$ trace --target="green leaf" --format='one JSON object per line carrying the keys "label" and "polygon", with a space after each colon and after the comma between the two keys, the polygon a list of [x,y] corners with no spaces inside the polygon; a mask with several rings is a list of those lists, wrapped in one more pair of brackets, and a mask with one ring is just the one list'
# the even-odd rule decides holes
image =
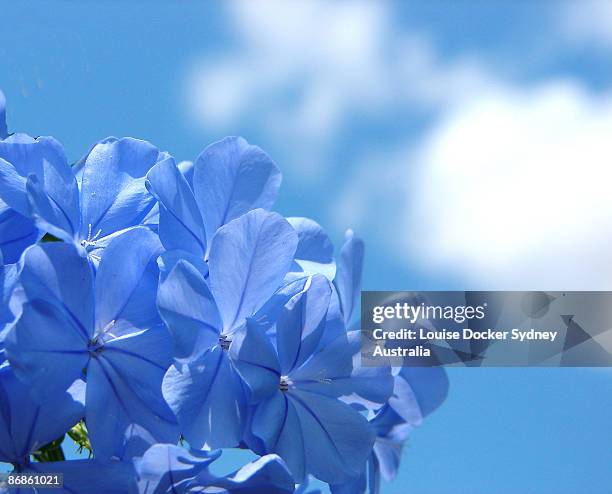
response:
{"label": "green leaf", "polygon": [[64,439],[64,435],[63,437],[57,439],[46,445],[42,447],[38,450],[33,453],[34,458],[39,462],[46,462],[65,461],[65,456],[62,447],[62,443]]}

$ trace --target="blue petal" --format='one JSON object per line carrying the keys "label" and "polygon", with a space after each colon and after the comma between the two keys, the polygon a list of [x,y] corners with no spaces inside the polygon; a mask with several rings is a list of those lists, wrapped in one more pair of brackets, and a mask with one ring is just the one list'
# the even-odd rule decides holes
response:
{"label": "blue petal", "polygon": [[18,281],[18,266],[13,264],[4,266],[2,253],[0,250],[0,346],[2,343],[5,330],[15,319],[18,311],[13,308],[11,302],[11,298]]}
{"label": "blue petal", "polygon": [[[448,377],[443,367],[403,367],[396,378],[396,388],[403,381],[407,383],[416,398],[423,417],[427,416],[442,404],[448,394]],[[401,397],[390,400],[389,404],[393,407],[398,414],[402,415],[403,406]]]}
{"label": "blue petal", "polygon": [[[402,442],[393,441],[377,440],[374,446],[375,461],[380,473],[385,480],[390,481],[396,477],[400,464],[403,446]],[[377,479],[379,484],[380,479]]]}
{"label": "blue petal", "polygon": [[0,462],[21,463],[28,458],[30,454],[44,445],[60,437],[84,416],[84,404],[69,393],[65,391],[40,405],[31,399],[29,386],[16,379],[11,366],[5,365],[0,367]]}
{"label": "blue petal", "polygon": [[203,258],[206,251],[206,238],[204,230],[203,221],[192,191],[187,181],[179,169],[172,160],[166,160],[154,166],[147,175],[147,186],[160,202],[160,224],[159,228],[161,241],[166,249],[181,249],[199,256]]}
{"label": "blue petal", "polygon": [[24,266],[21,273],[20,280],[28,300],[42,299],[61,308],[81,331],[85,339],[89,339],[93,334],[94,313],[93,280],[93,274],[89,262],[80,255],[76,247],[70,244],[52,242],[34,246],[28,249],[24,255]]}
{"label": "blue petal", "polygon": [[163,393],[164,397],[177,418],[184,436],[191,446],[199,449],[238,446],[243,434],[245,410],[245,393],[243,381],[224,350],[217,346],[191,362],[183,365],[176,364],[168,370],[163,382]]}
{"label": "blue petal", "polygon": [[186,261],[178,261],[176,265],[161,283],[158,290],[157,303],[160,314],[172,335],[174,343],[174,357],[178,359],[184,359],[200,354],[219,342],[219,334],[221,323],[215,302],[201,273],[194,267]]}
{"label": "blue petal", "polygon": [[322,274],[331,281],[334,279],[336,272],[336,266],[334,258],[334,249],[330,239],[321,226],[311,219],[299,217],[286,218],[296,231],[298,235],[298,246],[295,255],[295,259],[291,269],[290,275],[295,276],[301,276],[318,274]]}
{"label": "blue petal", "polygon": [[230,353],[238,370],[248,386],[250,393],[249,399],[250,403],[256,403],[270,396],[277,391],[279,387],[281,374],[278,357],[274,348],[263,327],[258,326],[248,321],[246,327],[235,333],[230,348]]}
{"label": "blue petal", "polygon": [[[255,408],[251,422],[251,433],[263,442],[263,452],[274,452],[283,458],[297,482],[303,481],[306,476],[306,451],[304,447],[304,439],[298,414],[292,401],[288,397],[287,393],[277,391],[273,396],[259,404]],[[253,444],[248,445],[253,448]]]}
{"label": "blue petal", "polygon": [[24,216],[29,216],[29,207],[26,189],[26,178],[19,174],[18,170],[10,163],[0,157],[0,200]]}
{"label": "blue petal", "polygon": [[224,332],[229,333],[238,328],[247,316],[253,315],[280,285],[291,264],[297,244],[297,235],[287,221],[279,215],[258,209],[250,212],[220,228],[213,239],[209,258],[210,280],[210,288],[217,302],[223,322]]}
{"label": "blue petal", "polygon": [[3,202],[0,198],[0,250],[6,263],[16,263],[25,249],[37,241],[39,237],[38,230],[31,219],[27,218],[16,211],[6,206],[2,206]]}
{"label": "blue petal", "polygon": [[3,139],[7,137],[8,133],[6,119],[6,100],[4,94],[0,89],[0,139]]}
{"label": "blue petal", "polygon": [[37,175],[30,175],[26,183],[28,198],[33,217],[37,225],[41,230],[49,233],[65,241],[72,241],[75,234],[79,227],[78,210],[78,193],[76,183],[72,175],[66,183],[59,180],[54,184],[42,183]]}
{"label": "blue petal", "polygon": [[[353,366],[354,344],[352,345],[349,340],[349,336],[345,334],[335,340],[312,355],[312,357],[301,366],[295,369],[291,372],[291,376],[294,381],[303,381],[304,385],[308,385],[310,390],[316,390],[319,392],[327,393],[335,379],[344,378],[349,378],[353,370]],[[350,392],[350,387],[346,391]]]}
{"label": "blue petal", "polygon": [[364,253],[364,245],[362,240],[353,234],[353,230],[347,230],[345,237],[345,242],[340,253],[340,259],[337,270],[336,277],[334,281],[337,289],[346,326],[351,328],[351,324],[358,315],[359,299],[360,295]]}
{"label": "blue petal", "polygon": [[170,361],[168,335],[163,327],[150,329],[127,337],[120,337],[106,344],[97,358],[93,358],[89,364],[87,378],[86,417],[91,443],[97,458],[121,457],[125,450],[126,433],[133,424],[138,425],[148,432],[159,442],[174,442],[178,440],[179,432],[173,416],[163,399],[161,392],[161,381]]}
{"label": "blue petal", "polygon": [[186,493],[198,474],[209,476],[208,468],[211,463],[220,456],[221,452],[188,451],[178,446],[171,444],[156,444],[147,450],[143,456],[134,461],[135,468],[139,478],[138,484],[140,493],[145,494]]}
{"label": "blue petal", "polygon": [[180,249],[175,249],[173,250],[162,253],[158,259],[158,265],[160,269],[160,282],[163,282],[171,271],[179,261],[186,261],[199,271],[204,278],[207,278],[209,271],[207,262],[201,257]]}
{"label": "blue petal", "polygon": [[180,161],[177,166],[187,181],[190,187],[193,189],[194,162],[190,161]]}
{"label": "blue petal", "polygon": [[[219,491],[215,490],[214,492],[233,494],[293,494],[295,487],[293,479],[284,462],[277,455],[268,455],[258,459],[255,461],[246,465],[229,477],[218,479],[207,485],[225,490]],[[209,492],[207,489],[200,491],[196,487],[195,492]],[[206,482],[201,482],[202,487],[206,487]]]}
{"label": "blue petal", "polygon": [[296,390],[292,390],[289,395],[295,406],[298,415],[303,436],[306,461],[306,470],[321,480],[328,482],[336,482],[353,477],[359,474],[372,450],[375,437],[373,429],[364,417],[349,406],[334,399],[320,395]]}
{"label": "blue petal", "polygon": [[218,228],[255,208],[270,209],[276,199],[281,181],[280,171],[270,158],[259,148],[249,144],[243,138],[229,137],[207,147],[196,160],[194,167],[193,188],[198,205],[203,217],[209,245]]}
{"label": "blue petal", "polygon": [[309,285],[305,290],[292,298],[280,313],[277,323],[276,335],[278,352],[280,360],[282,373],[287,376],[294,369],[302,365],[313,353],[317,347],[325,329],[327,311],[329,306],[331,294],[331,287],[329,281],[321,275],[317,275],[311,278]]}
{"label": "blue petal", "polygon": [[[337,397],[356,408],[374,411],[379,409],[392,395],[394,388],[394,379],[390,367],[363,367],[361,361],[361,336],[360,331],[351,331],[333,340],[320,348],[310,361],[305,364],[303,368],[292,374],[293,378],[304,380],[311,379],[300,385],[301,389],[306,389],[330,396]],[[352,361],[349,367],[349,355]]]}
{"label": "blue petal", "polygon": [[129,227],[141,224],[157,201],[145,188],[145,175],[159,160],[171,159],[149,143],[131,138],[109,138],[94,146],[79,166],[78,176],[80,184],[80,193],[82,214],[80,238],[87,239],[90,234],[94,237],[101,238]]}
{"label": "blue petal", "polygon": [[[11,207],[25,216],[32,216],[36,221],[40,220],[42,226],[50,225],[70,240],[79,227],[78,209],[79,205],[77,185],[72,171],[68,163],[62,146],[54,138],[44,137],[34,139],[21,135],[0,142],[0,197]],[[27,182],[30,176],[34,183],[28,192]]]}
{"label": "blue petal", "polygon": [[310,277],[302,277],[281,286],[262,306],[250,319],[259,326],[267,328],[268,334],[275,340],[276,325],[275,324],[279,316],[285,305],[294,297],[308,288],[311,283]]}
{"label": "blue petal", "polygon": [[5,343],[6,353],[15,373],[22,381],[30,386],[32,395],[40,402],[62,393],[80,376],[89,358],[87,350],[87,340],[78,326],[66,311],[41,299],[25,303],[20,319],[7,333]]}
{"label": "blue petal", "polygon": [[145,329],[161,322],[156,310],[156,300],[159,271],[156,260],[162,249],[158,236],[146,227],[138,227],[127,232],[114,239],[105,250],[104,255],[97,272],[95,297],[96,301],[96,334],[108,330],[115,335],[121,334],[123,326],[127,332],[135,332],[136,328]]}
{"label": "blue petal", "polygon": [[286,462],[297,481],[302,481],[308,472],[323,481],[338,483],[343,482],[359,474],[372,450],[375,438],[373,429],[364,417],[349,406],[335,399],[313,393],[298,390],[294,388],[287,392],[279,392],[272,398],[263,402],[257,406],[252,424],[252,431],[256,436],[261,437],[269,451],[279,454]]}

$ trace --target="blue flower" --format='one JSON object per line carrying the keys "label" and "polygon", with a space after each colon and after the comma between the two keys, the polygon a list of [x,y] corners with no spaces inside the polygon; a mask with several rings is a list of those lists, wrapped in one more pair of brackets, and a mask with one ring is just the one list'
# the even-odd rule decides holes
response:
{"label": "blue flower", "polygon": [[[84,383],[78,380],[65,392],[57,395],[42,403],[33,400],[29,392],[29,387],[17,379],[10,365],[0,357],[0,462],[12,464],[14,473],[63,473],[64,489],[53,490],[59,494],[71,494],[77,492],[81,494],[125,494],[135,481],[135,473],[131,464],[119,462],[104,462],[93,460],[41,463],[31,461],[31,455],[45,445],[61,437],[77,422],[85,415],[85,409],[83,404],[84,392]],[[0,493],[23,494],[35,494],[35,489],[23,488],[4,489],[0,487]]]}
{"label": "blue flower", "polygon": [[19,471],[29,466],[31,462],[30,455],[46,444],[59,438],[84,416],[84,407],[82,401],[83,389],[83,381],[77,381],[67,390],[42,403],[34,401],[30,395],[29,386],[18,380],[8,362],[2,361],[0,367],[0,462],[11,463]]}
{"label": "blue flower", "polygon": [[27,298],[21,317],[8,332],[6,339],[7,355],[18,377],[30,386],[34,398],[42,400],[63,392],[80,376],[86,379],[86,419],[92,445],[97,458],[124,457],[128,437],[142,428],[158,441],[170,442],[179,438],[176,423],[161,394],[161,381],[171,361],[170,338],[157,313],[155,303],[158,274],[156,259],[161,249],[157,236],[148,229],[141,227],[119,236],[109,246],[96,274],[87,259],[79,255],[75,246],[65,243],[48,243],[32,247],[25,252],[20,280]]}
{"label": "blue flower", "polygon": [[96,144],[82,160],[73,168],[69,166],[62,145],[52,138],[42,137],[35,139],[22,134],[16,134],[0,143],[0,199],[20,214],[33,219],[40,230],[51,234],[65,241],[74,243],[93,258],[99,260],[100,252],[114,237],[135,226],[146,223],[156,204],[155,198],[146,190],[144,177],[151,167],[161,161],[174,163],[171,157],[159,151],[149,143],[131,138],[108,138]]}
{"label": "blue flower", "polygon": [[[208,268],[203,261],[208,259],[214,235],[220,227],[248,212],[258,208],[269,210],[275,202],[281,182],[281,173],[270,157],[259,148],[238,137],[229,137],[207,147],[194,162],[181,162],[178,167],[169,162],[158,163],[147,175],[147,186],[158,199],[160,206],[159,232],[162,243],[170,253],[165,256],[164,267],[168,272],[178,259],[186,259],[205,273]],[[287,218],[298,235],[299,242],[295,256],[295,260],[288,273],[291,279],[305,276],[316,272],[324,274],[331,280],[335,274],[335,263],[333,257],[333,245],[320,225],[308,218]]]}
{"label": "blue flower", "polygon": [[297,235],[288,222],[277,214],[256,209],[222,226],[211,241],[208,280],[196,267],[184,260],[179,260],[159,287],[158,306],[161,315],[173,335],[175,363],[168,371],[164,379],[163,388],[164,397],[176,415],[186,440],[195,448],[231,447],[238,445],[243,435],[245,411],[244,384],[227,353],[235,332],[244,326],[248,317],[253,315],[269,298],[281,284],[292,263],[297,244]]}
{"label": "blue flower", "polygon": [[259,148],[249,144],[243,138],[229,137],[207,147],[196,159],[191,172],[185,164],[185,176],[174,163],[164,162],[157,165],[147,174],[147,185],[160,201],[160,239],[167,250],[179,249],[203,259],[208,255],[215,232],[223,225],[256,208],[270,209],[276,199],[281,181],[280,171],[271,159]]}
{"label": "blue flower", "polygon": [[338,296],[338,301],[344,320],[346,327],[351,329],[358,328],[357,322],[360,318],[359,310],[362,276],[364,257],[364,244],[362,240],[354,234],[353,230],[347,230],[345,237],[345,242],[341,249],[339,261],[334,283]]}
{"label": "blue flower", "polygon": [[18,266],[14,264],[3,265],[3,258],[2,253],[0,250],[0,361],[1,363],[4,355],[4,343],[5,334],[8,329],[10,324],[14,321],[20,309],[17,296],[13,298],[13,292],[17,283],[18,277]]}
{"label": "blue flower", "polygon": [[227,477],[217,477],[209,471],[209,465],[221,455],[220,451],[207,452],[194,450],[188,451],[172,444],[158,444],[153,446],[140,458],[135,459],[134,462],[139,479],[138,484],[138,494],[184,494],[201,492],[252,494],[290,494],[294,492],[294,482],[284,463],[276,455],[270,455],[260,458]]}
{"label": "blue flower", "polygon": [[332,291],[329,281],[320,274],[309,279],[302,291],[294,295],[281,309],[276,318],[260,314],[248,320],[248,326],[236,334],[230,350],[241,374],[249,387],[252,408],[246,442],[257,453],[276,453],[283,457],[297,481],[303,481],[308,473],[326,482],[345,481],[360,474],[374,444],[375,432],[364,416],[343,400],[363,390],[350,378],[354,368],[353,359],[357,340],[345,333],[324,346],[319,345],[327,327],[327,317]]}
{"label": "blue flower", "polygon": [[[25,248],[37,241],[39,237],[39,233],[32,220],[24,216],[8,206],[2,199],[0,194],[0,252],[3,256],[6,263],[15,263],[19,258]],[[6,113],[5,98],[1,90],[0,92],[0,146],[8,136],[8,132],[6,122]]]}
{"label": "blue flower", "polygon": [[406,367],[396,371],[393,395],[383,407],[371,416],[370,422],[376,431],[376,439],[372,453],[368,459],[367,465],[360,476],[346,483],[331,485],[332,494],[379,494],[381,478],[390,481],[394,479],[398,472],[403,446],[410,432],[422,423],[423,418],[430,414],[442,404],[448,394],[448,379],[444,368]]}

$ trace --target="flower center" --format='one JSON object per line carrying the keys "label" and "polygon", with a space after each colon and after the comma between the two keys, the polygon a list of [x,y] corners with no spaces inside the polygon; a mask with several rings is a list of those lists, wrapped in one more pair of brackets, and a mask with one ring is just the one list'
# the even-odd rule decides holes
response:
{"label": "flower center", "polygon": [[280,391],[287,392],[289,389],[293,384],[292,380],[287,376],[281,376],[280,378],[279,387]]}
{"label": "flower center", "polygon": [[103,346],[98,340],[98,338],[97,338],[90,340],[88,343],[87,349],[90,355],[95,358],[101,353],[104,347]]}
{"label": "flower center", "polygon": [[88,233],[87,238],[80,241],[80,245],[86,249],[89,256],[98,261],[101,259],[97,254],[91,253],[89,251],[97,247],[97,242],[101,234],[101,228],[92,236],[92,224],[88,224]]}
{"label": "flower center", "polygon": [[228,350],[230,346],[231,342],[231,338],[225,334],[221,334],[219,337],[219,344],[223,350]]}

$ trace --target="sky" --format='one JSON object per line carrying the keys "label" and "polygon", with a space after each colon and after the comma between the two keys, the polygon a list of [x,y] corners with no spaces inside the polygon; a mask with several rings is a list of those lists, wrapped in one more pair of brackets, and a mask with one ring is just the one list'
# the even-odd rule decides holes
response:
{"label": "sky", "polygon": [[[476,1],[333,2],[315,0],[239,2],[71,1],[0,1],[0,86],[6,95],[10,130],[57,137],[75,161],[96,141],[108,135],[143,137],[180,159],[193,159],[206,145],[226,135],[241,135],[268,152],[283,170],[284,182],[276,209],[287,216],[309,216],[321,223],[339,246],[345,229],[354,228],[367,242],[364,289],[612,290],[612,194],[608,193],[612,176],[612,1]],[[384,486],[383,493],[598,493],[612,482],[611,373],[588,369],[450,369],[451,390],[447,402],[411,437],[397,481]]]}

